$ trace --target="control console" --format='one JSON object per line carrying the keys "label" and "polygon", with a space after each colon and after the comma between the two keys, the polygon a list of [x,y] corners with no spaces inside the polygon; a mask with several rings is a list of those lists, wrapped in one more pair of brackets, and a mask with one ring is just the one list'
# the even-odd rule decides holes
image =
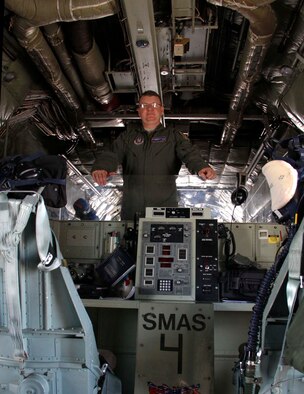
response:
{"label": "control console", "polygon": [[172,219],[163,221],[152,219],[140,219],[139,224],[139,230],[137,256],[136,271],[136,282],[138,285],[136,289],[136,298],[143,299],[148,299],[179,300],[177,299],[191,300],[195,300],[195,291],[193,284],[195,276],[193,262],[194,260],[193,237],[195,229],[193,220]]}
{"label": "control console", "polygon": [[198,219],[196,222],[195,247],[196,263],[196,279],[195,277],[196,285],[195,299],[198,301],[213,302],[219,301],[219,287],[218,256],[218,241],[217,220],[210,220]]}
{"label": "control console", "polygon": [[146,207],[145,218],[165,218],[169,219],[176,218],[198,218],[211,219],[211,212],[210,208],[183,207]]}
{"label": "control console", "polygon": [[140,299],[167,300],[200,301],[215,302],[219,300],[218,276],[218,255],[217,224],[217,220],[186,218],[141,218],[139,222],[136,270],[136,289],[135,298]]}

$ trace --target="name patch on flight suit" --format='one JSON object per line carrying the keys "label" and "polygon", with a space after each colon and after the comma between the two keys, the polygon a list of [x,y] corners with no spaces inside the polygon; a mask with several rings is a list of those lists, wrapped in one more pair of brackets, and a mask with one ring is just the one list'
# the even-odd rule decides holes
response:
{"label": "name patch on flight suit", "polygon": [[151,141],[151,142],[155,143],[153,142],[157,143],[162,142],[166,142],[166,138],[167,140],[166,136],[161,136],[157,137],[153,137]]}

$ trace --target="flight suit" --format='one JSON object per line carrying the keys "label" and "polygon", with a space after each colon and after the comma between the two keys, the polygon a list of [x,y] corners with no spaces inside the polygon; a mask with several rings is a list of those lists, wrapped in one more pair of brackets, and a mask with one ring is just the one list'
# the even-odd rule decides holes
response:
{"label": "flight suit", "polygon": [[139,126],[131,128],[121,133],[114,142],[112,151],[106,151],[102,152],[93,165],[92,170],[104,169],[110,172],[117,171],[118,165],[122,165],[123,173],[123,197],[121,215],[122,220],[133,220],[136,212],[143,217],[145,213],[145,207],[168,207],[177,206],[176,178],[183,162],[191,173],[195,174],[207,165],[202,158],[199,151],[182,132],[177,132],[171,127],[164,128],[161,124],[153,131],[149,133]]}

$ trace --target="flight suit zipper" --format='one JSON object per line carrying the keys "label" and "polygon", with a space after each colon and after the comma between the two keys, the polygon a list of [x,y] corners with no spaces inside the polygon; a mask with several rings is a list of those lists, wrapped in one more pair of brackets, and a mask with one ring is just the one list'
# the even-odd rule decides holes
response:
{"label": "flight suit zipper", "polygon": [[146,152],[147,153],[151,147],[151,143],[152,137],[155,133],[155,131],[149,133],[145,131],[145,140],[143,149],[144,157],[144,164],[143,183],[143,190],[144,202],[144,206],[145,208],[147,203],[146,198],[146,191],[147,193],[146,186],[146,178],[145,178],[147,173],[146,168],[147,156]]}

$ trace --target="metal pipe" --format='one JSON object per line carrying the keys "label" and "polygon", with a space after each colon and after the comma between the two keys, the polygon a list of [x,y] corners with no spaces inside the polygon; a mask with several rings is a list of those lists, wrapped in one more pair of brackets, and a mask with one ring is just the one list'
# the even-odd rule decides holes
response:
{"label": "metal pipe", "polygon": [[112,0],[60,0],[62,1],[54,0],[5,0],[5,7],[21,17],[30,21],[33,26],[42,26],[60,21],[71,22],[78,20],[92,20],[97,19],[115,14],[117,12],[116,1]]}
{"label": "metal pipe", "polygon": [[73,111],[78,113],[80,110],[80,103],[72,87],[62,71],[54,54],[41,31],[39,27],[32,26],[31,21],[17,17],[14,19],[13,32],[21,46],[26,49],[27,52],[46,80],[54,89],[61,102],[66,105]]}
{"label": "metal pipe", "polygon": [[221,145],[232,145],[236,132],[240,128],[243,118],[243,114],[251,94],[253,86],[257,79],[261,70],[262,64],[269,45],[277,25],[277,21],[276,16],[272,8],[269,4],[274,0],[258,0],[207,0],[212,4],[229,8],[238,12],[249,20],[250,24],[238,76],[230,105],[228,116],[222,134],[221,141]]}
{"label": "metal pipe", "polygon": [[87,90],[94,99],[101,104],[109,104],[113,97],[110,87],[104,76],[105,67],[105,63],[91,32],[87,21],[79,21],[67,24],[67,29],[70,40],[73,56],[83,77],[85,86]]}
{"label": "metal pipe", "polygon": [[[71,113],[68,114],[71,119],[69,119],[73,126],[80,125],[78,130],[83,130],[83,115],[80,102],[73,88],[61,69],[57,59],[46,40],[39,26],[44,26],[46,33],[53,29],[45,27],[59,21],[62,22],[73,22],[79,20],[97,19],[117,13],[115,0],[65,0],[61,1],[47,0],[7,0],[5,6],[17,15],[13,19],[13,30],[19,42],[28,52],[30,56],[47,81],[53,88],[59,99],[63,104]],[[82,63],[83,67],[79,67],[84,74],[84,78],[87,86],[93,97],[103,104],[108,104],[111,100],[112,96],[108,84],[103,77],[104,65],[103,59],[96,45],[93,45],[93,49]],[[57,51],[61,62],[69,69],[68,60],[66,55],[66,51]],[[87,67],[94,62],[94,70],[99,70],[98,78],[94,78],[96,74],[90,74],[91,67]],[[79,84],[73,75],[70,80],[76,82],[75,88],[82,95]],[[86,127],[86,136],[93,144],[92,135]],[[61,38],[59,32],[57,38]]]}
{"label": "metal pipe", "polygon": [[[182,120],[197,121],[226,120],[228,116],[227,114],[203,114],[205,115],[199,114],[166,114],[165,117],[166,120]],[[118,118],[122,120],[138,120],[139,118],[138,114],[121,113],[117,114],[113,113],[113,114],[98,112],[86,113],[86,121],[95,121],[114,120]],[[245,115],[242,120],[253,121],[263,121],[263,115]]]}
{"label": "metal pipe", "polygon": [[68,79],[73,87],[85,110],[87,107],[87,100],[85,92],[78,73],[74,65],[72,57],[69,52],[65,44],[64,37],[61,25],[58,23],[53,23],[43,27],[43,31],[46,38],[48,42],[55,54],[65,75]]}

